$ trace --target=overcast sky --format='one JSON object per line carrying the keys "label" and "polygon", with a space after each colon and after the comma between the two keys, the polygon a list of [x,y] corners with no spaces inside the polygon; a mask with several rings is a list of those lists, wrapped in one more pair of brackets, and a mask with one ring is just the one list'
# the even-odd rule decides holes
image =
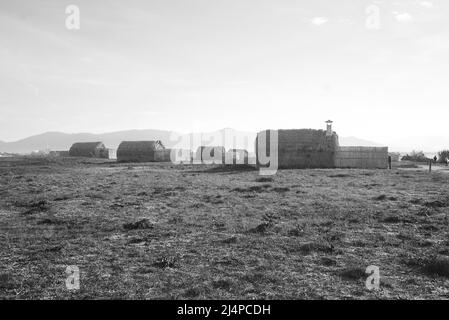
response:
{"label": "overcast sky", "polygon": [[[391,137],[401,138],[413,135],[448,136],[449,93],[449,4],[447,0],[344,1],[262,0],[229,0],[89,1],[0,0],[0,140],[9,141],[48,131],[101,133],[109,131],[145,128],[175,130],[182,132],[215,130],[225,127],[253,131],[269,128],[324,128],[327,118],[335,121],[334,128],[341,136],[353,136],[387,143]],[[80,8],[80,30],[66,29],[66,5],[75,4]],[[373,4],[379,11],[379,29],[367,28],[367,19],[373,18]]]}

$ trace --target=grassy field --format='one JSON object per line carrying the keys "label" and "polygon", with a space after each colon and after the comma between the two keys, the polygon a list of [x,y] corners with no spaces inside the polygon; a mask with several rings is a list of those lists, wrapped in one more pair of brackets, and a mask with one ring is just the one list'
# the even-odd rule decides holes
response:
{"label": "grassy field", "polygon": [[[411,167],[391,170],[282,170],[272,177],[262,177],[252,168],[239,168],[161,164],[117,164],[113,162],[75,159],[0,159],[0,299],[100,299],[104,298],[135,299],[449,299],[449,174],[442,172],[427,173]],[[368,291],[365,286],[365,268],[371,265],[379,266],[381,279],[379,291]],[[78,266],[81,272],[81,288],[77,292],[66,289],[66,266]]]}

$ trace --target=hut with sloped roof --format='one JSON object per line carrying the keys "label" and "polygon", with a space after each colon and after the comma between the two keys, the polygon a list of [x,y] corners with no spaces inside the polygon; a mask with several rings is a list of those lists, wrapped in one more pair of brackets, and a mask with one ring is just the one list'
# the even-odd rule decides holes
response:
{"label": "hut with sloped roof", "polygon": [[74,157],[81,157],[100,158],[107,159],[109,158],[109,154],[108,150],[102,142],[77,142],[79,143],[74,143],[71,147],[69,151],[69,156]]}
{"label": "hut with sloped roof", "polygon": [[160,140],[153,141],[122,141],[118,147],[116,155],[117,155],[117,162],[154,162],[159,160],[156,154],[160,153],[156,151],[158,151],[166,149]]}

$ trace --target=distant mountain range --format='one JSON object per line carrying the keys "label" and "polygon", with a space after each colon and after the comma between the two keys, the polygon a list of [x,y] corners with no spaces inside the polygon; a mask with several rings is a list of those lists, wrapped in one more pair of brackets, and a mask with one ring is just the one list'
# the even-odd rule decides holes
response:
{"label": "distant mountain range", "polygon": [[[0,152],[7,153],[16,153],[25,154],[40,150],[68,150],[73,143],[77,142],[100,141],[104,142],[108,148],[116,149],[121,141],[132,140],[161,140],[166,147],[188,148],[192,145],[195,150],[200,144],[209,145],[223,145],[227,149],[233,148],[234,141],[237,148],[244,148],[251,152],[254,152],[254,141],[256,136],[256,132],[247,132],[226,128],[221,130],[202,134],[203,143],[198,140],[192,141],[191,136],[170,131],[160,130],[132,130],[112,132],[99,134],[85,133],[70,134],[59,132],[48,132],[23,139],[13,142],[4,142],[0,141]],[[391,141],[388,145],[392,151],[408,152],[412,150],[436,151],[442,149],[445,144],[449,150],[449,139],[437,138],[407,138],[407,139]],[[339,137],[340,145],[345,146],[385,146],[383,144],[362,139],[355,137]],[[198,138],[198,134],[193,136]],[[223,142],[223,137],[226,137]]]}
{"label": "distant mountain range", "polygon": [[[235,139],[237,148],[245,148],[250,150],[254,149],[254,140],[257,133],[239,131],[227,128],[214,132],[202,133],[201,139],[199,134],[194,134],[194,139],[188,134],[181,134],[173,131],[155,130],[150,129],[146,130],[136,130],[120,131],[100,134],[84,133],[69,134],[60,132],[48,132],[23,139],[13,142],[0,142],[0,152],[25,154],[41,150],[68,150],[74,142],[102,141],[108,148],[116,149],[121,141],[161,140],[164,145],[169,148],[175,147],[188,149],[192,144],[195,149],[200,145],[224,145],[226,149],[233,148],[233,139]],[[227,138],[223,142],[223,137]]]}
{"label": "distant mountain range", "polygon": [[339,137],[339,142],[341,146],[362,146],[375,147],[379,147],[386,146],[379,143],[361,139],[354,137]]}
{"label": "distant mountain range", "polygon": [[165,142],[170,140],[170,132],[159,130],[130,130],[128,131],[123,131],[100,134],[84,133],[69,134],[60,132],[48,132],[23,139],[13,142],[0,142],[0,152],[17,153],[28,153],[39,150],[68,150],[74,142],[103,141],[107,147],[116,148],[121,141],[126,140],[161,140]]}

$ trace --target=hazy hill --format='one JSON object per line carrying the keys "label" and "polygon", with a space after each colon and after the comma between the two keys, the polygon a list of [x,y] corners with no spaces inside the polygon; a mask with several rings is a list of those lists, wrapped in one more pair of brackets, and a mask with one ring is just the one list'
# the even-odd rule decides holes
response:
{"label": "hazy hill", "polygon": [[354,137],[339,137],[339,142],[341,146],[361,146],[378,147],[387,146],[378,143],[366,140],[361,139]]}
{"label": "hazy hill", "polygon": [[[193,149],[196,149],[200,144],[207,145],[224,145],[226,149],[231,149],[235,138],[236,148],[244,148],[251,152],[254,152],[254,141],[256,136],[256,132],[246,132],[227,128],[215,132],[203,133],[203,142],[195,139],[192,141],[191,136],[163,130],[132,130],[112,132],[99,134],[85,133],[70,134],[59,132],[48,132],[13,142],[6,142],[0,141],[0,152],[11,153],[28,153],[38,150],[68,150],[74,142],[103,141],[108,148],[116,149],[121,141],[126,140],[161,140],[166,147],[177,147],[188,148],[193,141]],[[435,137],[408,138],[400,140],[391,139],[388,144],[384,144],[366,140],[355,137],[340,137],[340,145],[345,146],[389,146],[391,151],[397,151],[408,152],[412,150],[421,150],[428,152],[441,150],[445,148],[449,150],[449,138]],[[222,136],[228,137],[223,141]]]}
{"label": "hazy hill", "polygon": [[116,148],[122,140],[151,140],[155,139],[167,141],[170,135],[170,133],[166,131],[152,130],[131,130],[129,131],[113,132],[109,133],[99,134],[84,133],[70,134],[59,132],[49,132],[33,136],[13,142],[4,143],[0,143],[0,152],[23,153],[28,153],[37,150],[68,150],[74,142],[103,141],[109,148]]}
{"label": "hazy hill", "polygon": [[[179,147],[188,148],[191,140],[189,135],[184,135],[174,132],[159,130],[135,130],[121,131],[99,134],[84,133],[70,134],[59,132],[48,132],[13,142],[0,142],[0,152],[19,153],[28,153],[39,150],[68,150],[73,143],[77,142],[100,141],[104,142],[108,148],[116,149],[121,141],[130,140],[130,141],[143,140],[161,140],[166,147]],[[236,137],[237,145],[239,145],[239,141],[248,141],[247,145],[249,149],[253,149],[255,133],[237,131],[232,129],[224,129],[222,130],[203,134],[203,145],[224,145],[224,144],[221,138],[224,134],[229,137]],[[232,147],[232,139],[225,144],[227,149]],[[193,144],[196,149],[202,142],[194,140]]]}

